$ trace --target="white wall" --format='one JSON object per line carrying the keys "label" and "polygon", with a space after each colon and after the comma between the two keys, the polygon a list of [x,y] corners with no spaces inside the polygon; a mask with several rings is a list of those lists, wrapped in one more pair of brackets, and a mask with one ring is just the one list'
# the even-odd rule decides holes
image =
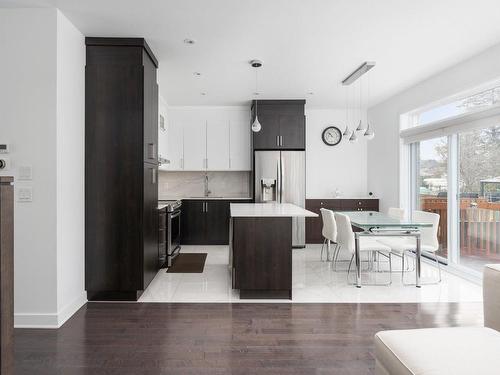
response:
{"label": "white wall", "polygon": [[425,105],[496,79],[500,76],[500,44],[499,44],[472,58],[458,64],[422,82],[415,86],[396,95],[382,103],[370,108],[368,112],[369,117],[374,126],[376,137],[368,145],[368,183],[369,189],[374,191],[381,199],[381,210],[386,210],[389,206],[400,206],[400,154],[399,127],[400,115]]}
{"label": "white wall", "polygon": [[84,289],[84,135],[85,73],[85,38],[62,13],[57,12],[57,308],[59,324],[72,315],[86,301],[86,295]]}
{"label": "white wall", "polygon": [[[74,30],[58,39],[58,25],[66,34],[71,28],[55,9],[0,9],[0,48],[10,57],[0,59],[0,142],[9,142],[11,146],[11,171],[1,171],[2,175],[17,175],[18,167],[32,165],[32,181],[15,181],[16,191],[21,186],[31,186],[33,190],[33,201],[24,203],[15,202],[14,294],[15,326],[31,326],[54,327],[60,325],[64,319],[58,313],[74,292],[80,296],[81,272],[71,275],[80,265],[74,265],[83,256],[80,229],[75,229],[82,222],[80,204],[83,198],[83,179],[78,161],[82,158],[82,148],[77,139],[82,137],[82,98],[83,82],[80,69],[74,69],[74,64],[80,61],[81,54],[77,47],[68,49],[67,42],[75,36]],[[76,183],[81,185],[74,190],[74,184],[67,186],[63,176],[73,177],[77,174],[81,174]],[[75,161],[77,172],[69,171]]]}
{"label": "white wall", "polygon": [[342,132],[345,128],[345,111],[341,109],[306,109],[306,198],[332,198],[337,187],[341,192],[343,197],[367,197],[367,140],[361,139],[356,143],[351,143],[345,140],[336,146],[328,146],[323,143],[321,135],[325,127],[333,125],[339,127]]}

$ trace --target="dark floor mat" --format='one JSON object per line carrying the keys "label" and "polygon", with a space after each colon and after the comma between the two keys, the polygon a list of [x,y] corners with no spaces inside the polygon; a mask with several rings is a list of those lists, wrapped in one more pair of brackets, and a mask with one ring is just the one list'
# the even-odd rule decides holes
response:
{"label": "dark floor mat", "polygon": [[207,253],[180,253],[175,259],[172,266],[166,271],[169,273],[202,273],[204,269]]}

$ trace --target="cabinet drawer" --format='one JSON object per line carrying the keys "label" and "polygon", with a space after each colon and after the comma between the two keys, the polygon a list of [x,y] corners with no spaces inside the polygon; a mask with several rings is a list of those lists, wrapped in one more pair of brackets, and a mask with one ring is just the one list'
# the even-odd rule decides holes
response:
{"label": "cabinet drawer", "polygon": [[341,210],[347,211],[368,210],[378,210],[378,200],[374,199],[345,199],[341,200]]}

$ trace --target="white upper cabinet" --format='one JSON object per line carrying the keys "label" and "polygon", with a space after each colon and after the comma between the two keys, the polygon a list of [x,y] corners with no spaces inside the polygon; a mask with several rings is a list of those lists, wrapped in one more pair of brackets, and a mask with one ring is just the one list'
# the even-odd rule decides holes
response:
{"label": "white upper cabinet", "polygon": [[[158,126],[158,158],[169,159],[168,152],[168,144],[167,129],[168,125],[167,122],[166,103],[160,95],[159,97],[159,104],[158,109],[159,107]],[[160,165],[160,169],[167,169],[167,164]]]}
{"label": "white upper cabinet", "polygon": [[166,135],[167,141],[167,157],[170,161],[170,165],[162,166],[162,169],[176,171],[180,170],[193,171],[225,171],[229,170],[246,171],[251,171],[250,144],[250,112],[243,109],[221,108],[203,108],[199,107],[191,108],[172,107],[168,110]]}
{"label": "white upper cabinet", "polygon": [[165,170],[183,170],[184,147],[183,126],[181,119],[179,117],[177,112],[172,111],[168,113],[167,121],[167,125],[165,133],[167,148],[166,158],[170,160],[170,164],[161,165],[160,169]]}
{"label": "white upper cabinet", "polygon": [[183,170],[193,171],[206,170],[206,119],[198,113],[190,111],[183,114],[183,118],[184,158]]}
{"label": "white upper cabinet", "polygon": [[217,112],[209,114],[207,117],[207,160],[206,164],[207,170],[229,170],[229,164],[229,120],[224,112]]}
{"label": "white upper cabinet", "polygon": [[239,112],[230,117],[230,160],[229,164],[231,170],[246,171],[251,171],[251,149],[250,145],[251,141],[250,136],[250,116],[249,112]]}

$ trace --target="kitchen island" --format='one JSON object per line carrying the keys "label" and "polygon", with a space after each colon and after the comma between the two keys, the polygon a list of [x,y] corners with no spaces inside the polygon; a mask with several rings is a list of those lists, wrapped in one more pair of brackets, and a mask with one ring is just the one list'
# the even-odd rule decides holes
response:
{"label": "kitchen island", "polygon": [[230,243],[232,288],[240,290],[240,299],[267,298],[279,298],[292,299],[292,217],[317,217],[317,214],[292,204],[286,203],[231,203],[230,208]]}

